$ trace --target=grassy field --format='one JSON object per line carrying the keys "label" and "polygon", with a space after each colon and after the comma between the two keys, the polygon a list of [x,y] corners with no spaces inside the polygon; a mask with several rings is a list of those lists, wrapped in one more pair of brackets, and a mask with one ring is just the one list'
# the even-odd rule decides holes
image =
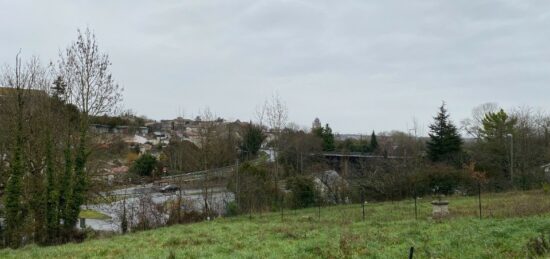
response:
{"label": "grassy field", "polygon": [[96,219],[105,220],[110,219],[110,217],[106,215],[96,211],[92,210],[81,210],[79,216],[79,218],[92,219]]}
{"label": "grassy field", "polygon": [[335,258],[349,257],[390,258],[407,258],[410,246],[415,247],[415,258],[527,258],[527,244],[530,239],[550,230],[550,197],[538,191],[498,194],[483,195],[484,219],[478,220],[477,197],[452,197],[450,205],[451,217],[441,220],[431,220],[430,215],[431,211],[430,198],[419,200],[419,220],[414,219],[414,204],[412,200],[399,202],[371,203],[366,205],[366,220],[362,221],[361,205],[347,205],[322,208],[319,221],[316,208],[285,212],[283,221],[279,213],[256,215],[250,221],[248,216],[217,219],[213,221],[187,225],[180,225],[108,238],[87,241],[83,243],[49,247],[28,246],[18,250],[0,250],[0,258],[171,258],[197,258],[202,257],[225,258]]}

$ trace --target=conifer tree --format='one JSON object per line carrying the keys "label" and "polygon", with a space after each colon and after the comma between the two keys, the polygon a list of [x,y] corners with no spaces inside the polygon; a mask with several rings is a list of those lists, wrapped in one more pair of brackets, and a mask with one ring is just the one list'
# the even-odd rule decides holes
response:
{"label": "conifer tree", "polygon": [[375,133],[375,131],[373,131],[371,135],[370,143],[369,144],[369,148],[371,152],[373,152],[377,150],[378,148],[378,144],[377,137]]}
{"label": "conifer tree", "polygon": [[430,138],[427,143],[428,155],[431,160],[435,162],[442,161],[448,161],[454,157],[452,156],[458,154],[461,150],[463,142],[456,127],[449,118],[450,116],[445,107],[445,102],[440,107],[437,115],[434,119],[434,123],[429,126],[430,130],[429,136]]}
{"label": "conifer tree", "polygon": [[322,134],[323,144],[323,150],[326,151],[334,151],[335,149],[334,134],[333,136],[332,130],[329,125],[330,124],[326,124],[324,129],[323,130]]}

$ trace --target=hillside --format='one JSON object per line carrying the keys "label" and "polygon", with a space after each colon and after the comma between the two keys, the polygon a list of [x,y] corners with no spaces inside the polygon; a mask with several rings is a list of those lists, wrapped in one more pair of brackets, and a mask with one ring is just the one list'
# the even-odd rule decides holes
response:
{"label": "hillside", "polygon": [[361,205],[346,205],[322,208],[319,221],[317,208],[313,208],[286,212],[282,221],[280,212],[256,215],[251,220],[247,216],[217,219],[213,221],[187,225],[181,225],[108,238],[87,241],[83,243],[49,247],[28,246],[15,251],[7,249],[0,251],[0,258],[168,258],[172,255],[178,258],[214,257],[219,258],[315,258],[365,257],[376,258],[407,258],[410,246],[415,246],[415,258],[525,258],[528,252],[527,245],[530,239],[550,230],[550,199],[540,191],[482,195],[484,219],[478,220],[477,197],[452,197],[450,207],[451,217],[440,221],[430,220],[431,207],[429,198],[419,200],[418,221],[414,217],[414,205],[413,200],[367,204],[365,208],[366,218],[363,222]]}

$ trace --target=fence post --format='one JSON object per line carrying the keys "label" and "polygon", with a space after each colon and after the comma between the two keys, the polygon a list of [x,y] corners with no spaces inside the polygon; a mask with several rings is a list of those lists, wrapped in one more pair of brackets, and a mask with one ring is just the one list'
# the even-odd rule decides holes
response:
{"label": "fence post", "polygon": [[282,196],[281,199],[281,204],[280,202],[281,210],[281,220],[285,219],[284,218],[284,211],[283,207],[284,201],[284,196]]}
{"label": "fence post", "polygon": [[414,198],[415,214],[415,220],[417,220],[417,197],[416,190],[415,190],[414,194]]}
{"label": "fence post", "polygon": [[321,216],[321,203],[319,200],[318,205],[318,218],[320,222]]}
{"label": "fence post", "polygon": [[362,212],[362,220],[365,221],[365,202],[364,191],[361,191],[361,196]]}
{"label": "fence post", "polygon": [[478,197],[479,213],[479,218],[482,219],[482,215],[481,198],[481,184],[482,183],[478,182]]}

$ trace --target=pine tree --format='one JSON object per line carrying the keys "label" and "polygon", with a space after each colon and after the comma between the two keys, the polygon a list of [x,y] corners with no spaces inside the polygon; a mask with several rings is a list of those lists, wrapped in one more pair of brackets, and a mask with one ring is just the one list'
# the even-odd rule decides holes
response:
{"label": "pine tree", "polygon": [[461,151],[461,149],[463,142],[456,128],[449,118],[450,116],[445,107],[445,102],[440,107],[437,115],[434,119],[434,123],[429,126],[430,130],[429,135],[430,139],[427,143],[428,155],[431,160],[435,162],[442,161],[448,161]]}
{"label": "pine tree", "polygon": [[324,128],[322,127],[313,127],[312,129],[312,133],[317,136],[322,140],[322,147],[323,151],[334,151],[335,149],[335,145],[334,136],[330,127],[327,123]]}
{"label": "pine tree", "polygon": [[370,144],[369,143],[369,148],[371,152],[375,152],[378,148],[377,136],[376,135],[374,130],[371,135]]}
{"label": "pine tree", "polygon": [[326,151],[334,151],[335,149],[334,134],[333,136],[332,130],[329,125],[330,124],[326,124],[324,129],[323,130],[322,134],[323,144],[323,150]]}

